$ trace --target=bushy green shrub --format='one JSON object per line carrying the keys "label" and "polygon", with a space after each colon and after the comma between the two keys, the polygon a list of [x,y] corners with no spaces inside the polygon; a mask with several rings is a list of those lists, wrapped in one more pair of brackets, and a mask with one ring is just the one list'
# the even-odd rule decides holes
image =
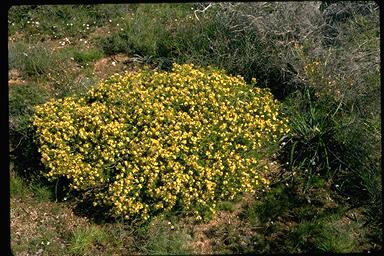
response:
{"label": "bushy green shrub", "polygon": [[145,70],[123,75],[115,75],[78,100],[69,97],[36,107],[34,121],[43,162],[47,168],[46,176],[50,179],[65,177],[71,180],[71,188],[94,195],[94,205],[110,206],[112,215],[121,215],[128,219],[135,216],[146,218],[173,209],[193,210],[197,217],[208,212],[214,212],[218,201],[231,199],[238,194],[245,191],[253,192],[269,183],[266,178],[267,166],[262,166],[258,150],[288,132],[287,119],[280,112],[280,104],[267,89],[247,86],[243,78],[230,76],[219,70],[196,68],[192,65],[174,65],[172,72],[157,72]]}

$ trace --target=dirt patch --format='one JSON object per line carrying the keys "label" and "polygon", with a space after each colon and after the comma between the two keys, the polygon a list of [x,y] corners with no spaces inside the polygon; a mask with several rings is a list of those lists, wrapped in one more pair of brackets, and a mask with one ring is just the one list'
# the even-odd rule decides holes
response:
{"label": "dirt patch", "polygon": [[22,40],[24,38],[24,34],[20,32],[15,32],[13,35],[8,37],[8,41],[9,40],[12,42],[16,42]]}
{"label": "dirt patch", "polygon": [[69,245],[65,242],[68,238],[78,226],[88,225],[89,223],[88,219],[74,215],[71,209],[60,203],[48,202],[37,202],[30,198],[11,198],[11,216],[10,220],[11,230],[11,245],[13,252],[17,255],[28,255],[46,251],[54,247],[64,249]]}
{"label": "dirt patch", "polygon": [[115,73],[120,73],[126,71],[136,71],[140,69],[140,65],[133,63],[130,62],[130,57],[124,54],[116,54],[118,55],[114,55],[100,59],[94,63],[93,68],[94,73],[99,77],[102,79],[106,79],[107,78],[111,75]]}
{"label": "dirt patch", "polygon": [[104,36],[110,34],[113,30],[110,25],[104,25],[106,26],[97,27],[93,32],[88,35],[88,37],[90,40],[95,39],[101,37],[106,37]]}
{"label": "dirt patch", "polygon": [[25,82],[26,81],[22,79],[22,76],[20,71],[16,69],[10,69],[8,73],[8,83],[9,85],[13,85],[24,84]]}
{"label": "dirt patch", "polygon": [[255,234],[255,228],[250,225],[241,219],[240,216],[243,210],[243,206],[246,204],[250,204],[255,201],[253,194],[245,194],[240,201],[234,204],[232,211],[219,211],[209,222],[200,224],[192,223],[185,224],[184,228],[191,230],[194,239],[187,241],[186,247],[197,254],[202,254],[219,253],[219,248],[225,246],[230,235],[234,235],[238,237],[242,237],[239,242],[243,246],[250,242],[251,237]]}

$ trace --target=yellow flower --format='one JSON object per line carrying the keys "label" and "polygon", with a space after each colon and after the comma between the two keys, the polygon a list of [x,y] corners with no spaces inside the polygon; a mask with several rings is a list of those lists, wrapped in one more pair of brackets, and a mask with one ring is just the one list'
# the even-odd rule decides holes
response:
{"label": "yellow flower", "polygon": [[[105,191],[97,193],[95,204],[112,206],[112,214],[121,215],[128,219],[137,215],[148,218],[154,214],[172,209],[178,201],[187,211],[199,206],[198,216],[205,211],[215,212],[216,201],[225,198],[230,198],[243,191],[256,191],[257,186],[265,186],[269,180],[262,178],[267,170],[255,167],[258,163],[256,159],[244,157],[253,150],[257,150],[265,142],[276,139],[289,131],[287,119],[283,117],[279,111],[279,104],[268,90],[248,87],[242,77],[230,76],[219,70],[198,68],[192,65],[174,65],[172,72],[153,72],[144,69],[138,72],[112,76],[109,81],[102,82],[97,88],[91,89],[85,97],[78,100],[74,98],[66,98],[61,101],[51,101],[35,108],[36,112],[33,123],[37,130],[43,162],[48,168],[47,177],[65,176],[71,181],[74,189],[83,191],[94,186],[109,188]],[[149,198],[152,204],[143,198]]]}

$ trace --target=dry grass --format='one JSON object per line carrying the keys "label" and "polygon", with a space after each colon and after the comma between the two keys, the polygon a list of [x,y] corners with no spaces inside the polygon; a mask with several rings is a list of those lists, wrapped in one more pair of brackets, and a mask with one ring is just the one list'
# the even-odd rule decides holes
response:
{"label": "dry grass", "polygon": [[68,238],[80,226],[88,225],[89,222],[87,218],[74,215],[71,209],[64,204],[49,202],[38,202],[30,197],[25,198],[11,198],[11,246],[15,255],[25,255],[36,254],[39,252],[45,252],[44,254],[51,252],[59,253],[63,256],[68,248]]}

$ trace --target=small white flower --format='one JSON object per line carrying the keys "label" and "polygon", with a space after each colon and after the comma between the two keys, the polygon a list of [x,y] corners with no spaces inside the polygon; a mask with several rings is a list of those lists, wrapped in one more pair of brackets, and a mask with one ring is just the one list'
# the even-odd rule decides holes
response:
{"label": "small white flower", "polygon": [[116,65],[115,61],[113,61],[112,64],[114,67]]}
{"label": "small white flower", "polygon": [[112,20],[109,20],[109,22],[112,22]]}

